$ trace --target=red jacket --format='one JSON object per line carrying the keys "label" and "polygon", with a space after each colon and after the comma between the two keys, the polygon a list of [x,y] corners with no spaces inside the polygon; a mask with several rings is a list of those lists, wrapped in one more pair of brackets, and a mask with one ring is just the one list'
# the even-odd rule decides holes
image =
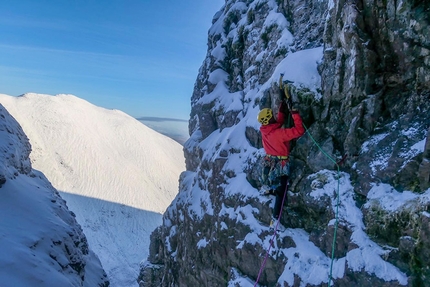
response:
{"label": "red jacket", "polygon": [[282,106],[281,104],[278,114],[278,118],[276,123],[261,126],[260,129],[262,136],[262,141],[264,149],[267,155],[278,156],[288,156],[290,152],[290,141],[294,139],[298,138],[304,134],[305,130],[303,126],[301,117],[297,111],[292,111],[292,116],[294,123],[294,127],[290,128],[282,128],[282,124],[284,123],[285,115],[282,111]]}

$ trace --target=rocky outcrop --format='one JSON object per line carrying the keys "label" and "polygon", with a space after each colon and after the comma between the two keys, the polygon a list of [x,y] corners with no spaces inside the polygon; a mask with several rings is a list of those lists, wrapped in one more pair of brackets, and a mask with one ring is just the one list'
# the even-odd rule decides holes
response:
{"label": "rocky outcrop", "polygon": [[268,227],[273,200],[259,195],[259,159],[263,154],[256,116],[260,108],[270,107],[276,110],[279,104],[277,93],[279,76],[282,72],[309,132],[294,143],[291,182],[288,202],[281,219],[282,226],[258,282],[263,286],[430,286],[429,264],[425,259],[430,249],[428,239],[430,203],[428,146],[430,119],[430,52],[429,37],[430,7],[425,1],[343,1],[271,0],[249,1],[229,0],[215,16],[209,34],[207,56],[199,72],[191,102],[190,137],[184,148],[188,170],[180,176],[180,193],[165,214],[163,224],[153,233],[151,253],[138,280],[144,286],[252,286],[256,280],[272,235]]}
{"label": "rocky outcrop", "polygon": [[430,185],[430,127],[429,129],[426,138],[425,146],[421,163],[419,167],[418,174],[418,178],[420,185],[421,190],[429,189]]}

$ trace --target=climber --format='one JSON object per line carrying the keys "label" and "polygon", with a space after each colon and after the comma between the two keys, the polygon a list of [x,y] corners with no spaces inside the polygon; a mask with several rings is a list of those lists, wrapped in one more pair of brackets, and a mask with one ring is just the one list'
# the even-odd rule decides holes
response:
{"label": "climber", "polygon": [[[293,108],[291,98],[288,93],[288,87],[283,87],[280,83],[280,94],[281,102],[276,121],[274,117],[273,112],[270,108],[265,108],[260,111],[258,115],[258,120],[262,125],[260,128],[263,146],[266,154],[263,160],[263,170],[262,175],[263,191],[265,195],[273,193],[276,197],[275,205],[273,211],[273,217],[271,221],[271,227],[280,217],[282,209],[282,203],[287,191],[289,171],[290,167],[289,159],[290,149],[290,141],[303,135],[305,131],[303,126],[301,117],[297,110]],[[284,121],[287,115],[285,113],[285,105],[286,105],[295,125],[288,128],[283,128]]]}

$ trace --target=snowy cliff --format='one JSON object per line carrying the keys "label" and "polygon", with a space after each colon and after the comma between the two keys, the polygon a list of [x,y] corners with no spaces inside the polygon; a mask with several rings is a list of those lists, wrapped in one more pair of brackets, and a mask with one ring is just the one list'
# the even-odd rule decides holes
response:
{"label": "snowy cliff", "polygon": [[109,282],[98,258],[89,247],[85,236],[73,213],[69,211],[64,201],[43,174],[31,167],[29,156],[31,148],[27,137],[15,119],[0,104],[0,255],[0,281],[2,286],[84,286],[88,287],[101,286],[109,286]]}
{"label": "snowy cliff", "polygon": [[137,286],[136,280],[139,270],[139,264],[148,253],[149,239],[151,232],[162,223],[162,214],[178,192],[178,177],[185,168],[182,146],[173,140],[150,129],[132,117],[120,111],[101,108],[73,95],[47,95],[30,93],[17,97],[0,94],[0,102],[18,122],[28,137],[32,147],[30,158],[33,167],[43,173],[66,201],[70,210],[76,214],[76,218],[82,227],[90,246],[98,256],[109,278],[111,286],[128,287]]}
{"label": "snowy cliff", "polygon": [[[185,145],[187,171],[181,175],[179,193],[164,215],[163,225],[152,234],[150,253],[138,280],[142,286],[254,286],[260,271],[259,285],[265,286],[430,286],[430,127],[430,5],[425,1],[411,1],[253,0],[228,0],[213,19],[213,25],[208,34],[208,53],[198,75],[191,101],[190,138]],[[256,117],[261,108],[269,107],[278,110],[278,80],[282,72],[304,121],[308,132],[295,142],[291,162],[293,168],[288,202],[281,219],[281,224],[264,268],[261,267],[270,245],[273,231],[268,228],[273,199],[259,194],[260,159],[264,153]]]}

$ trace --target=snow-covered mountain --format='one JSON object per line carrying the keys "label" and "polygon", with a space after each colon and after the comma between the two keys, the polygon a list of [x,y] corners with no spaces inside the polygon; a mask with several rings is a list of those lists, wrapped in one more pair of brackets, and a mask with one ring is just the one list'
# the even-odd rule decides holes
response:
{"label": "snow-covered mountain", "polygon": [[0,285],[5,287],[32,286],[38,287],[69,286],[101,287],[110,285],[99,259],[88,245],[87,240],[75,218],[74,214],[68,210],[66,203],[42,173],[32,168],[29,157],[31,149],[28,139],[18,123],[0,103]]}
{"label": "snow-covered mountain", "polygon": [[[430,286],[430,92],[430,5],[428,1],[397,1],[385,0],[363,1],[303,0],[226,0],[224,5],[214,17],[208,35],[208,53],[199,71],[191,101],[190,138],[184,145],[187,170],[181,177],[179,194],[164,215],[162,226],[153,233],[148,261],[141,270],[140,279],[143,286],[343,286]],[[257,115],[262,108],[272,108],[276,116],[279,106],[279,81],[281,73],[307,129],[306,134],[293,143],[293,151],[289,159],[291,166],[290,189],[277,234],[268,227],[275,199],[259,194],[263,151]]]}
{"label": "snow-covered mountain", "polygon": [[149,235],[161,222],[161,215],[178,192],[178,177],[185,168],[182,146],[173,140],[154,131],[133,118],[120,111],[100,108],[72,95],[53,95],[27,94],[19,97],[0,95],[0,102],[17,120],[28,137],[32,147],[30,158],[34,168],[44,173],[48,179],[66,201],[70,210],[74,212],[88,239],[89,245],[99,257],[113,287],[137,286],[136,280],[140,261],[148,255]]}

